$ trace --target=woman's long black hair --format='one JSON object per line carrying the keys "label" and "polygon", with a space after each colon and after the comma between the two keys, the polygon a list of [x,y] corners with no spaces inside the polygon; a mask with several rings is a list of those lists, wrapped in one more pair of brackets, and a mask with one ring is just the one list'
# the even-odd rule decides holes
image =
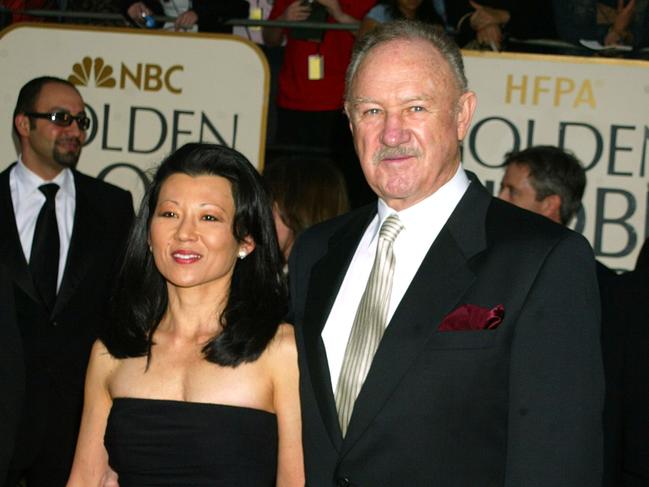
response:
{"label": "woman's long black hair", "polygon": [[150,359],[154,333],[168,306],[167,283],[156,267],[148,245],[150,223],[157,204],[161,187],[170,175],[179,173],[191,176],[210,175],[221,176],[231,183],[235,212],[232,232],[238,242],[249,236],[255,243],[255,248],[247,257],[236,262],[226,306],[220,318],[222,332],[208,341],[202,350],[207,361],[226,366],[235,366],[256,360],[273,337],[286,311],[286,292],[282,276],[282,263],[277,241],[269,197],[257,171],[243,155],[233,149],[213,144],[189,143],[178,149],[161,163],[144,197],[129,237],[123,263],[118,276],[118,288],[114,301],[114,318],[100,338],[115,358],[146,356]]}

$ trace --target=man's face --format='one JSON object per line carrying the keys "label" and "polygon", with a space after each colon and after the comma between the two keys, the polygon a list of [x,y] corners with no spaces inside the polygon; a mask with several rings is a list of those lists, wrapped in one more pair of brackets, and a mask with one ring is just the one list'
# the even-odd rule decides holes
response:
{"label": "man's face", "polygon": [[369,185],[390,207],[398,211],[409,207],[435,192],[454,175],[459,164],[459,142],[465,137],[475,106],[475,95],[471,93],[460,94],[449,65],[434,47],[422,40],[396,40],[379,45],[369,52],[360,65],[352,84],[346,108],[356,148],[362,168]]}
{"label": "man's face", "polygon": [[[38,174],[50,176],[58,174],[63,168],[75,166],[79,158],[82,146],[86,136],[85,131],[80,129],[76,121],[66,127],[59,126],[47,119],[31,118],[20,114],[16,119],[17,128],[21,137],[22,160],[27,166]],[[76,90],[66,85],[58,83],[48,83],[43,86],[34,106],[34,112],[39,113],[67,112],[73,115],[77,115],[84,112],[84,102]]]}
{"label": "man's face", "polygon": [[537,201],[537,193],[532,184],[529,172],[529,167],[524,164],[519,164],[514,162],[509,164],[506,168],[505,174],[502,180],[499,194],[499,198],[520,207],[539,214],[545,214],[542,200]]}

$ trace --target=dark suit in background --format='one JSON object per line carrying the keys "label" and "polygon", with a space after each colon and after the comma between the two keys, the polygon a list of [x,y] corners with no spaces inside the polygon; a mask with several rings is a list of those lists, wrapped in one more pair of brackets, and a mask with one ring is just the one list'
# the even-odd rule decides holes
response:
{"label": "dark suit in background", "polygon": [[[532,146],[523,150],[507,154],[503,163],[505,169],[499,194],[500,198],[515,205],[541,215],[557,223],[567,225],[575,216],[580,208],[586,184],[586,172],[582,164],[573,154],[555,146]],[[623,405],[626,386],[624,376],[626,326],[622,317],[623,306],[620,301],[620,285],[623,280],[613,271],[601,263],[596,261],[596,269],[602,313],[601,332],[601,343],[605,382],[605,398],[603,414],[604,447],[603,452],[603,487],[620,487],[622,480],[622,467],[625,462],[624,433],[625,413]]]}
{"label": "dark suit in background", "polygon": [[24,386],[24,367],[21,341],[15,311],[13,286],[7,270],[4,263],[0,263],[0,401],[0,480],[5,480],[14,448],[15,435],[23,402]]}
{"label": "dark suit in background", "polygon": [[616,487],[646,487],[649,483],[649,319],[649,308],[646,304],[649,300],[648,241],[643,245],[634,270],[618,276],[618,281],[613,298],[619,317],[619,322],[616,332],[616,343],[620,360],[615,370],[620,384],[615,420],[619,432],[616,438],[619,452],[616,474],[620,480]]}
{"label": "dark suit in background", "polygon": [[[82,407],[84,376],[91,346],[105,320],[113,278],[133,216],[132,198],[128,192],[75,171],[76,205],[73,230],[65,270],[53,312],[49,314],[34,287],[27,262],[22,250],[15,222],[9,185],[9,168],[0,174],[0,219],[5,237],[0,242],[0,256],[14,285],[15,307],[24,351],[26,374],[26,394],[12,462],[12,469],[22,470],[35,463],[42,465],[44,478],[48,478],[47,467],[71,466]],[[59,481],[53,478],[51,485],[57,485]],[[55,476],[57,471],[53,468],[51,475]]]}
{"label": "dark suit in background", "polygon": [[649,286],[639,286],[628,290],[624,295],[623,304],[625,328],[624,351],[625,360],[623,373],[624,387],[623,416],[623,442],[622,487],[646,487],[649,483],[649,320],[649,309],[646,305],[649,295]]}

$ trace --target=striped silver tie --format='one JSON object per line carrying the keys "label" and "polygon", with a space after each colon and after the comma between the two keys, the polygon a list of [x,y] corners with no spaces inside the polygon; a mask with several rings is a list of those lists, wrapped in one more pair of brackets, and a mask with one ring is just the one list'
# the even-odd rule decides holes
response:
{"label": "striped silver tie", "polygon": [[374,263],[364,292],[359,304],[345,352],[336,392],[336,403],[341,429],[344,437],[351,417],[355,401],[364,382],[386,326],[395,264],[395,257],[393,251],[393,243],[403,227],[397,214],[391,214],[381,226]]}

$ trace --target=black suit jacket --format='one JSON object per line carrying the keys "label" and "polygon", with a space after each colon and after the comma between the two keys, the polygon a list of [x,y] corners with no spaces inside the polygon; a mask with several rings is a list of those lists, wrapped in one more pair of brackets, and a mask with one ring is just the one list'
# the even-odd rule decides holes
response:
{"label": "black suit jacket", "polygon": [[[341,437],[321,332],[360,238],[376,211],[374,204],[307,230],[297,241],[290,258],[292,317],[296,325],[299,356],[305,463],[308,486],[351,485],[355,486],[518,487],[597,487],[601,482],[603,378],[599,337],[600,310],[593,254],[584,238],[548,220],[495,199],[474,179],[429,251],[389,323],[355,405],[346,437]],[[437,328],[445,316],[465,303],[488,308],[504,305],[504,320],[496,330],[440,332]]]}
{"label": "black suit jacket", "polygon": [[13,451],[16,431],[22,405],[24,390],[24,367],[21,341],[15,312],[13,286],[7,270],[4,265],[0,263],[0,400],[0,482],[6,477]]}
{"label": "black suit jacket", "polygon": [[52,461],[68,464],[71,460],[76,439],[82,404],[84,376],[91,346],[105,320],[113,279],[133,217],[131,193],[73,170],[76,195],[76,204],[72,234],[65,269],[54,308],[51,315],[40,299],[34,286],[20,242],[15,220],[9,185],[9,168],[0,173],[0,219],[3,237],[0,241],[0,260],[13,284],[14,303],[24,356],[26,381],[25,398],[18,430],[12,468],[26,468],[42,448],[49,448]]}
{"label": "black suit jacket", "polygon": [[617,487],[646,487],[649,483],[649,356],[649,309],[646,304],[649,298],[649,281],[647,267],[637,266],[634,271],[618,276],[612,299],[617,319],[609,328],[608,337],[603,335],[605,352],[616,361],[609,360],[608,381],[615,392],[614,401],[610,401],[608,419],[612,438],[609,461],[612,481],[609,485]]}

